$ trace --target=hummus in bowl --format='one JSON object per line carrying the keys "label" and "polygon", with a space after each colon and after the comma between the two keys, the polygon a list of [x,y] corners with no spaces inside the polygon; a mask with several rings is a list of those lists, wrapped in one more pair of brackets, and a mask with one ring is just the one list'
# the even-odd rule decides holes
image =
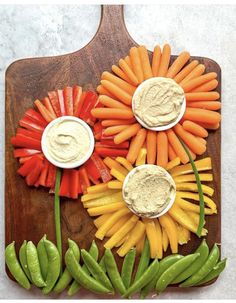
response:
{"label": "hummus in bowl", "polygon": [[174,181],[168,172],[163,168],[159,166],[155,165],[148,164],[146,165],[142,165],[135,168],[127,175],[123,184],[122,192],[123,194],[123,198],[128,208],[137,215],[141,217],[152,218],[159,217],[164,214],[170,209],[174,202],[176,194],[176,186]]}

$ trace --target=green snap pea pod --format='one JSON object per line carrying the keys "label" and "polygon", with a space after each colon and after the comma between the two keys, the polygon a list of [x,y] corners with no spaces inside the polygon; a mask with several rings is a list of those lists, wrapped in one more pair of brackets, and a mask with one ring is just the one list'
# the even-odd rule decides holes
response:
{"label": "green snap pea pod", "polygon": [[104,254],[99,263],[99,264],[104,272],[105,273],[106,273],[105,260]]}
{"label": "green snap pea pod", "polygon": [[37,250],[35,246],[32,241],[30,241],[27,243],[26,250],[27,262],[30,273],[32,280],[33,284],[38,287],[42,287],[46,286],[46,284],[42,276],[40,267],[38,255]]}
{"label": "green snap pea pod", "polygon": [[129,288],[131,282],[133,270],[134,264],[135,263],[136,251],[135,249],[131,249],[126,255],[124,259],[122,267],[121,276],[123,283],[126,288]]}
{"label": "green snap pea pod", "polygon": [[209,248],[207,244],[205,239],[204,238],[200,245],[195,252],[200,254],[199,258],[196,259],[189,267],[173,280],[171,284],[176,284],[181,282],[185,280],[191,276],[199,270],[203,265],[206,261],[208,257],[209,253]]}
{"label": "green snap pea pod", "polygon": [[143,287],[149,283],[150,283],[157,273],[159,269],[159,263],[157,259],[155,259],[149,266],[145,271],[141,277],[137,280],[130,286],[122,297],[128,297],[136,292],[140,291]]}
{"label": "green snap pea pod", "polygon": [[20,248],[19,253],[19,257],[20,263],[24,272],[29,280],[30,282],[31,280],[31,278],[30,273],[28,267],[26,253],[26,248],[27,242],[25,239],[24,241]]}
{"label": "green snap pea pod", "polygon": [[141,277],[144,272],[148,267],[150,260],[150,248],[148,239],[146,237],[144,247],[141,255],[137,270],[134,280],[135,283],[140,277]]}
{"label": "green snap pea pod", "polygon": [[42,239],[38,242],[37,246],[37,250],[40,266],[42,276],[44,280],[46,279],[48,268],[48,259],[46,250],[44,244],[44,239],[46,239],[46,235],[44,235]]}
{"label": "green snap pea pod", "polygon": [[46,279],[46,285],[43,289],[42,291],[44,294],[48,294],[53,288],[60,274],[61,270],[61,261],[60,254],[56,246],[50,241],[46,239],[44,241],[47,254],[48,258],[48,271]]}
{"label": "green snap pea pod", "polygon": [[192,286],[194,285],[207,276],[216,264],[218,262],[219,256],[219,249],[217,245],[215,243],[206,261],[202,267],[194,274],[185,281],[179,285],[181,286],[179,287],[187,287]]}
{"label": "green snap pea pod", "polygon": [[156,286],[156,291],[159,293],[163,292],[166,288],[173,280],[174,279],[189,266],[195,261],[195,259],[199,257],[200,255],[199,253],[195,253],[183,257],[183,258],[179,260],[172,265],[164,272],[163,273],[158,280]]}
{"label": "green snap pea pod", "polygon": [[154,279],[141,290],[140,298],[144,299],[147,296],[151,290],[155,289],[155,288],[157,281],[159,278],[163,273],[168,268],[179,260],[183,258],[183,256],[178,254],[172,254],[174,255],[170,255],[161,260],[159,264],[160,264],[159,269],[156,276],[155,275]]}
{"label": "green snap pea pod", "polygon": [[[89,254],[97,261],[99,253],[99,251],[95,241],[93,240],[89,250]],[[71,296],[75,295],[79,290],[81,287],[76,280],[74,280],[70,287],[68,291],[68,295]],[[84,264],[83,263],[82,269],[88,274],[90,274],[88,269],[86,265]]]}
{"label": "green snap pea pod", "polygon": [[195,286],[201,285],[210,281],[219,276],[220,274],[224,269],[225,268],[227,259],[226,258],[216,264],[208,275],[197,283],[196,282]]}
{"label": "green snap pea pod", "polygon": [[113,294],[114,294],[114,290],[110,281],[107,276],[99,265],[91,256],[86,250],[82,249],[81,252],[83,260],[89,271],[95,279],[103,285],[108,289],[110,289]]}
{"label": "green snap pea pod", "polygon": [[105,264],[108,275],[114,288],[122,295],[126,292],[126,289],[124,285],[119,272],[117,266],[115,259],[110,249],[106,249],[105,252],[104,257],[105,255]]}
{"label": "green snap pea pod", "polygon": [[30,289],[31,286],[29,281],[27,277],[22,269],[20,264],[17,258],[15,250],[15,243],[14,241],[8,245],[5,250],[5,260],[8,268],[11,273],[16,280],[20,285],[26,289]]}
{"label": "green snap pea pod", "polygon": [[71,249],[68,249],[65,255],[65,262],[68,269],[71,274],[75,280],[85,288],[95,293],[110,293],[110,290],[106,288],[93,278],[91,277],[85,272],[77,261]]}
{"label": "green snap pea pod", "polygon": [[[70,273],[66,267],[62,275],[55,286],[53,290],[54,291],[57,293],[60,293],[65,290],[68,285],[69,285],[73,278],[72,277]],[[72,240],[70,239],[68,239],[69,248],[71,248],[75,256],[79,263],[80,257],[80,251],[77,244]]]}

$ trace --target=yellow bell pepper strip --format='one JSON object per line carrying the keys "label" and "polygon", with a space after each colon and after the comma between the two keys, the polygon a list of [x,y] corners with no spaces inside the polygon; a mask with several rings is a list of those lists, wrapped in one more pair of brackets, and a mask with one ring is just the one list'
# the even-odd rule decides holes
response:
{"label": "yellow bell pepper strip", "polygon": [[83,205],[85,208],[89,208],[94,207],[106,205],[118,202],[122,202],[123,201],[123,197],[121,191],[117,192],[112,195],[107,196],[103,197],[88,201],[84,202]]}
{"label": "yellow bell pepper strip", "polygon": [[135,165],[137,166],[144,165],[146,163],[147,149],[145,148],[141,148],[139,152],[138,157],[137,157]]}
{"label": "yellow bell pepper strip", "polygon": [[156,227],[154,221],[146,218],[142,218],[142,219],[144,223],[145,224],[147,237],[150,245],[150,254],[151,258],[155,258],[157,257],[158,245],[158,239],[156,233]]}
{"label": "yellow bell pepper strip", "polygon": [[[130,219],[132,215],[131,212],[129,214],[124,216],[117,221],[110,229],[111,230],[108,230],[105,236],[108,237],[110,237],[114,235],[126,222]],[[111,216],[111,214],[108,215]]]}
{"label": "yellow bell pepper strip", "polygon": [[166,231],[165,228],[162,227],[162,240],[163,248],[164,252],[166,252],[169,245],[169,239]]}
{"label": "yellow bell pepper strip", "polygon": [[158,239],[157,248],[157,252],[156,254],[158,259],[162,259],[163,257],[163,246],[162,233],[161,226],[158,219],[156,219],[154,220],[156,229],[156,235]]}
{"label": "yellow bell pepper strip", "polygon": [[[197,224],[199,224],[199,215],[198,214],[191,211],[186,211],[186,212],[193,221]],[[205,221],[204,222],[205,224]]]}
{"label": "yellow bell pepper strip", "polygon": [[105,192],[108,188],[108,183],[99,183],[101,184],[92,185],[94,186],[89,186],[87,189],[87,193],[90,194],[94,194],[101,193]]}
{"label": "yellow bell pepper strip", "polygon": [[[186,211],[191,211],[196,213],[200,213],[200,206],[198,205],[185,200],[186,199],[183,199],[177,195],[175,201],[176,205],[177,203],[179,207]],[[209,208],[205,208],[204,210],[206,215],[211,215],[215,213],[214,211],[213,211]]]}
{"label": "yellow bell pepper strip", "polygon": [[102,191],[104,192],[90,194],[86,194],[81,197],[81,202],[85,202],[99,198],[104,197],[110,196],[111,195],[117,192],[117,190],[107,189],[109,190]]}
{"label": "yellow bell pepper strip", "polygon": [[125,175],[124,175],[117,170],[118,169],[112,168],[110,172],[113,177],[115,177],[118,181],[123,182],[125,179]]}
{"label": "yellow bell pepper strip", "polygon": [[118,162],[123,166],[129,171],[131,171],[133,168],[132,164],[125,158],[123,157],[117,157],[115,160]]}
{"label": "yellow bell pepper strip", "polygon": [[119,249],[118,252],[117,250],[118,255],[122,257],[126,255],[130,249],[136,245],[140,240],[145,233],[145,225],[139,220],[136,224],[135,226],[129,234],[129,236],[128,238]]}
{"label": "yellow bell pepper strip", "polygon": [[172,253],[177,253],[178,251],[178,239],[177,228],[175,223],[171,217],[167,214],[165,214],[159,217],[159,221],[162,227],[164,227],[169,239],[171,249]]}
{"label": "yellow bell pepper strip", "polygon": [[105,243],[104,247],[112,249],[117,243],[123,239],[135,225],[139,218],[135,215],[133,215],[116,233]]}
{"label": "yellow bell pepper strip", "polygon": [[[183,191],[198,192],[198,188],[197,184],[193,183],[179,183],[177,184],[176,185],[176,190],[179,191]],[[203,193],[209,196],[213,196],[214,192],[214,189],[206,185],[203,185],[202,183],[202,189]]]}
{"label": "yellow bell pepper strip", "polygon": [[[173,177],[181,175],[186,174],[192,173],[193,171],[191,164],[192,163],[189,163],[184,165],[178,166],[174,168],[169,171],[170,173]],[[209,157],[196,161],[194,161],[196,168],[199,171],[211,170],[212,168],[211,158]]]}
{"label": "yellow bell pepper strip", "polygon": [[191,239],[191,235],[190,231],[181,225],[177,224],[178,241],[178,243],[181,245],[185,244]]}
{"label": "yellow bell pepper strip", "polygon": [[176,157],[176,158],[167,163],[166,168],[164,168],[168,171],[181,164],[179,163],[181,162],[179,157]]}
{"label": "yellow bell pepper strip", "polygon": [[114,203],[102,206],[89,208],[88,210],[87,210],[90,216],[96,216],[108,213],[111,213],[118,210],[123,208],[126,207],[124,202],[117,202],[119,203]]}
{"label": "yellow bell pepper strip", "polygon": [[108,219],[111,215],[109,213],[107,214],[101,215],[93,221],[94,225],[98,228],[102,226]]}
{"label": "yellow bell pepper strip", "polygon": [[[194,174],[190,174],[186,175],[183,175],[177,176],[173,178],[176,184],[177,183],[192,182],[196,182],[196,179]],[[200,181],[204,181],[208,182],[213,181],[213,174],[203,174],[205,173],[201,174],[200,172],[199,177]]]}
{"label": "yellow bell pepper strip", "polygon": [[122,167],[118,162],[113,159],[109,157],[106,157],[103,161],[110,169],[114,168],[118,171],[123,175],[127,175],[128,172],[126,168]]}
{"label": "yellow bell pepper strip", "polygon": [[108,183],[108,188],[111,189],[122,189],[123,183],[123,182],[117,180],[113,180],[109,182]]}
{"label": "yellow bell pepper strip", "polygon": [[144,234],[142,237],[136,245],[136,251],[139,256],[141,254],[143,250],[146,237],[146,230]]}
{"label": "yellow bell pepper strip", "polygon": [[130,212],[131,211],[127,208],[124,208],[110,215],[110,216],[105,223],[101,226],[99,228],[95,234],[95,237],[101,240],[104,238],[107,232],[114,224],[115,223],[122,217]]}
{"label": "yellow bell pepper strip", "polygon": [[124,242],[129,238],[129,234],[127,234],[114,246],[117,248],[123,245]]}

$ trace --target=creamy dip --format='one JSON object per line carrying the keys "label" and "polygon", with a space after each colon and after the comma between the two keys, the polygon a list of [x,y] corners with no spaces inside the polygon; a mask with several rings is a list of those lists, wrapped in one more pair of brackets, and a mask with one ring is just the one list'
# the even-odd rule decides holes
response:
{"label": "creamy dip", "polygon": [[154,77],[143,82],[138,88],[135,93],[133,97],[133,110],[135,115],[139,118],[149,127],[156,127],[165,126],[175,121],[179,117],[184,99],[184,92],[182,88],[173,80],[169,78],[158,77]]}
{"label": "creamy dip", "polygon": [[90,145],[90,138],[88,132],[84,126],[77,121],[69,120],[64,120],[51,126],[48,131],[46,139],[46,144],[47,150],[49,154],[55,161],[63,163],[67,163],[67,164],[76,162],[82,159],[87,153],[89,149]]}
{"label": "creamy dip", "polygon": [[144,165],[135,168],[128,176],[128,180],[124,183],[123,196],[126,203],[130,210],[137,214],[138,216],[151,218],[156,216],[166,209],[171,202],[175,199],[176,191],[176,187],[174,182],[172,178],[166,170],[159,166],[153,165]]}

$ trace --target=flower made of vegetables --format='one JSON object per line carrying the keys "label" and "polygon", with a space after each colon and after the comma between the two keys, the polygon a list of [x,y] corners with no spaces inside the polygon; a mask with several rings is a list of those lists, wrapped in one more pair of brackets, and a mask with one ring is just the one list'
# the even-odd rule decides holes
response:
{"label": "flower made of vegetables", "polygon": [[[160,46],[155,46],[150,63],[148,52],[145,46],[133,47],[131,48],[128,56],[119,60],[119,66],[112,65],[112,73],[105,71],[101,77],[101,84],[96,88],[100,95],[99,100],[105,108],[92,109],[92,115],[100,120],[96,125],[96,137],[99,141],[96,146],[96,152],[102,156],[126,156],[129,161],[134,164],[139,154],[140,150],[143,146],[147,146],[147,163],[151,165],[155,163],[163,167],[167,166],[167,162],[179,157],[183,165],[189,161],[189,157],[180,142],[179,138],[181,138],[190,152],[193,159],[198,155],[202,155],[206,150],[206,138],[208,135],[208,130],[214,130],[218,128],[220,123],[221,117],[217,110],[221,108],[221,103],[217,101],[220,97],[219,93],[214,90],[218,87],[217,74],[214,72],[204,73],[206,68],[204,64],[200,64],[197,60],[191,60],[189,52],[184,51],[170,65],[171,59],[171,51],[170,46],[166,44],[161,52]],[[164,131],[160,131],[156,132],[142,127],[135,118],[132,108],[132,97],[141,83],[154,77],[161,77],[172,79],[181,87],[184,92],[186,103],[186,109],[182,118],[176,125]],[[111,142],[115,143],[111,148]],[[109,145],[105,143],[109,141]]]}

